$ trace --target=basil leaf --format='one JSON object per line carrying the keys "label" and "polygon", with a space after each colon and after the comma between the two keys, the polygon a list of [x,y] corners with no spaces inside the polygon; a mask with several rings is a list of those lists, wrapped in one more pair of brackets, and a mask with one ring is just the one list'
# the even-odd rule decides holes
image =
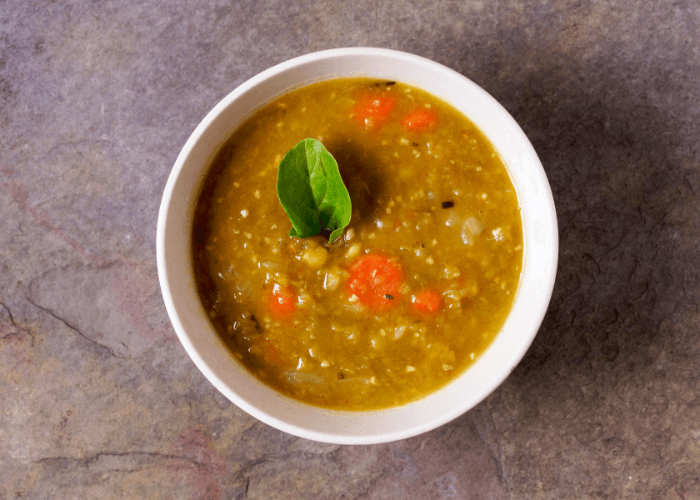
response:
{"label": "basil leaf", "polygon": [[289,236],[296,237],[307,237],[319,234],[324,230],[332,231],[328,242],[334,241],[343,231],[350,221],[352,210],[350,197],[340,175],[337,163],[321,142],[315,139],[304,139],[287,152],[278,167],[277,186],[277,196],[292,224]]}

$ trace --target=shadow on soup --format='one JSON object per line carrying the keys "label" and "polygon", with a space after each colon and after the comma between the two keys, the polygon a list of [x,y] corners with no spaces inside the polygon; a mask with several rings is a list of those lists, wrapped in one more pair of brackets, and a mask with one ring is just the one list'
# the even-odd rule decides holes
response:
{"label": "shadow on soup", "polygon": [[[469,120],[445,103],[420,90],[400,83],[357,79],[339,79],[315,84],[283,95],[254,114],[225,144],[207,173],[197,205],[193,233],[193,257],[199,295],[213,325],[232,355],[264,383],[301,402],[333,409],[368,410],[405,404],[436,390],[460,374],[483,352],[503,325],[518,287],[522,264],[523,238],[518,199],[507,171],[490,143]],[[329,243],[326,235],[298,238],[289,236],[291,224],[276,195],[277,168],[285,153],[305,137],[320,140],[335,158],[352,203],[351,221],[340,237]]]}

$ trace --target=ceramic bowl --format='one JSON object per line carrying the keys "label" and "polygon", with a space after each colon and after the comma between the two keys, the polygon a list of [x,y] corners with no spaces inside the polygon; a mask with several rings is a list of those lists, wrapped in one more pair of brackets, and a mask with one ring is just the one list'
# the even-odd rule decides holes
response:
{"label": "ceramic bowl", "polygon": [[[261,73],[239,86],[214,107],[193,132],[178,157],[167,182],[160,208],[157,231],[157,253],[159,277],[166,307],[173,326],[187,353],[209,381],[231,401],[254,417],[282,431],[313,440],[343,444],[369,444],[403,439],[431,430],[456,418],[475,406],[499,386],[522,359],[538,331],[550,300],[557,266],[558,239],[555,209],[551,192],[544,170],[531,144],[519,126],[504,108],[479,86],[455,71],[422,57],[390,50],[365,48],[348,48],[313,53],[284,62]],[[524,234],[524,263],[520,285],[511,311],[502,329],[487,350],[460,376],[443,388],[413,403],[390,409],[360,412],[326,410],[296,402],[259,382],[223,348],[197,296],[190,244],[194,208],[201,184],[211,161],[232,132],[258,109],[278,96],[300,86],[327,79],[356,76],[400,81],[425,90],[454,106],[476,124],[492,142],[508,169],[520,201]]]}

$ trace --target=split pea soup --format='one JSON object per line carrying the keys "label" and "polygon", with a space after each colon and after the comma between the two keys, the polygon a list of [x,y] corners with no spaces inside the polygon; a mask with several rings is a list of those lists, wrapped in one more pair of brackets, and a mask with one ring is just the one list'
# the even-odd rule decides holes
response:
{"label": "split pea soup", "polygon": [[[338,79],[314,84],[285,94],[258,111],[235,132],[215,158],[203,184],[196,208],[192,234],[193,260],[199,296],[217,333],[234,358],[265,384],[298,401],[331,409],[370,410],[407,404],[438,389],[462,373],[491,343],[506,319],[518,287],[523,261],[523,232],[517,196],[507,171],[488,139],[456,109],[425,92],[401,83],[361,79]],[[342,235],[329,244],[328,233],[305,238],[289,237],[292,226],[276,195],[277,168],[286,152],[306,137],[319,140],[336,160],[352,203],[352,217]]]}

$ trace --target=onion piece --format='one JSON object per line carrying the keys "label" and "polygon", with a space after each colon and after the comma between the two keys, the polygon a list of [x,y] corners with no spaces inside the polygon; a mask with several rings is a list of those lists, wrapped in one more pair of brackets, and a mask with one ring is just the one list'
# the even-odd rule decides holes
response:
{"label": "onion piece", "polygon": [[281,269],[281,265],[277,262],[271,261],[267,260],[269,261],[262,261],[258,263],[259,268],[268,270],[277,271]]}
{"label": "onion piece", "polygon": [[446,227],[458,227],[462,223],[462,219],[460,215],[457,211],[451,210],[450,209],[449,214],[444,223]]}
{"label": "onion piece", "polygon": [[327,385],[327,380],[322,376],[316,373],[308,372],[304,372],[297,370],[286,370],[283,375],[284,380],[291,384],[296,385],[300,384]]}
{"label": "onion piece", "polygon": [[462,228],[460,234],[462,240],[465,245],[467,245],[471,246],[474,244],[474,240],[473,235],[471,231],[465,223]]}
{"label": "onion piece", "polygon": [[483,222],[472,216],[468,218],[465,222],[465,226],[467,226],[473,235],[476,236],[480,235],[484,231],[484,226]]}

